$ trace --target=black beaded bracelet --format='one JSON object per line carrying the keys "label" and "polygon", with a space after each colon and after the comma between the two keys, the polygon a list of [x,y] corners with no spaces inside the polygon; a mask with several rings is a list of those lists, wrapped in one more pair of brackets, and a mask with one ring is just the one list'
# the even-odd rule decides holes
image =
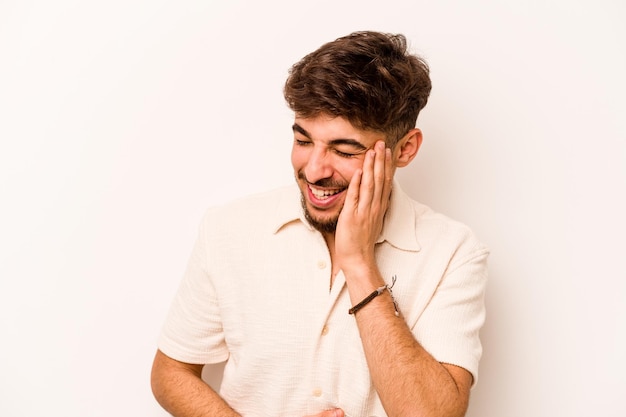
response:
{"label": "black beaded bracelet", "polygon": [[391,289],[394,285],[396,280],[396,276],[392,276],[392,284],[390,288],[387,284],[376,289],[360,302],[348,310],[348,313],[352,315],[354,314],[366,305],[376,297],[383,293],[386,290],[388,290],[392,298],[394,306],[396,316],[399,316],[399,312],[394,298]]}

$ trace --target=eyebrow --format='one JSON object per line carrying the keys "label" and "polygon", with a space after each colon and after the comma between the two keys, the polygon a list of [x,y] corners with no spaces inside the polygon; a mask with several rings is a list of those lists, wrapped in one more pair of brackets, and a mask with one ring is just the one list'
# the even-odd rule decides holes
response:
{"label": "eyebrow", "polygon": [[[347,138],[337,138],[329,141],[329,145],[337,146],[338,145],[347,145],[352,146],[360,151],[364,151],[368,149],[360,142],[355,139]],[[292,125],[292,130],[299,133],[308,138],[312,140],[311,134],[299,125],[296,123]]]}

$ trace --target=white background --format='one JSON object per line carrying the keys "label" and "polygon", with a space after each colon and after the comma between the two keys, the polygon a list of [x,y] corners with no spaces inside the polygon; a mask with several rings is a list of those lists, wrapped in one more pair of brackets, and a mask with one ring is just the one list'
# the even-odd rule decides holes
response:
{"label": "white background", "polygon": [[283,102],[281,88],[290,64],[325,42],[355,30],[370,29],[406,33],[413,48],[430,62],[434,87],[430,102],[418,121],[426,140],[414,164],[399,173],[400,181],[411,196],[471,226],[492,251],[487,303],[488,319],[483,332],[484,352],[479,382],[472,395],[469,417],[626,416],[626,275],[624,265],[626,170],[626,5],[621,1],[326,1],[301,2],[180,0],[54,1],[0,1],[0,416],[164,416],[149,390],[149,372],[159,329],[185,266],[202,212],[210,205],[293,181],[289,160],[291,115]]}

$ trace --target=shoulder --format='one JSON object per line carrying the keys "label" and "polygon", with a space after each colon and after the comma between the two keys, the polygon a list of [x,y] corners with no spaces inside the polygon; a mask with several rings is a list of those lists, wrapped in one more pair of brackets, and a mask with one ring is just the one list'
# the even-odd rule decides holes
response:
{"label": "shoulder", "polygon": [[488,252],[488,248],[476,235],[472,228],[468,225],[462,222],[452,218],[445,214],[434,210],[429,206],[413,199],[405,194],[407,203],[411,208],[414,215],[416,237],[421,246],[440,245],[448,246],[451,249],[462,247],[467,251],[474,252]]}

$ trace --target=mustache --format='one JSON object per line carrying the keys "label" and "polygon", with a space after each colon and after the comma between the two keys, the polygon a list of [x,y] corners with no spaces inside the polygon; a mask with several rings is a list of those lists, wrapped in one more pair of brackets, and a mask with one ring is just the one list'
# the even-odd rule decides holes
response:
{"label": "mustache", "polygon": [[348,187],[349,183],[342,181],[337,181],[330,178],[323,178],[315,182],[309,181],[303,171],[297,171],[297,178],[313,186],[324,188],[330,188],[343,189]]}

